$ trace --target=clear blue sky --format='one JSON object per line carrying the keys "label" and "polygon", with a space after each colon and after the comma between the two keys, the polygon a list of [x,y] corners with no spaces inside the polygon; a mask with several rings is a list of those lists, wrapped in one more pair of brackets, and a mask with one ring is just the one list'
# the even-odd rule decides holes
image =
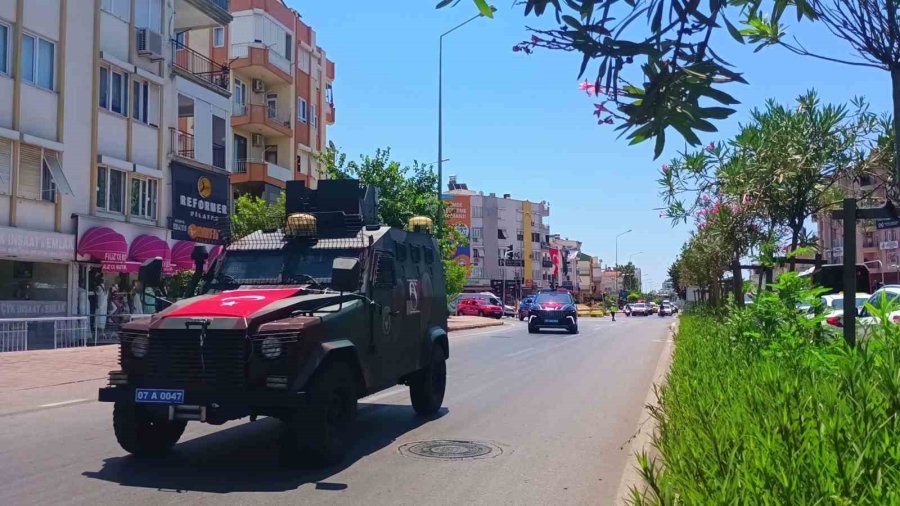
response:
{"label": "clear blue sky", "polygon": [[[514,44],[528,37],[524,25],[548,26],[552,18],[524,18],[521,8],[499,0],[495,20],[477,19],[444,39],[444,139],[445,175],[454,174],[472,189],[551,203],[550,232],[583,241],[584,251],[613,264],[615,235],[630,228],[635,231],[619,239],[619,260],[622,264],[635,252],[634,261],[645,272],[645,288],[657,288],[693,225],[674,227],[659,216],[660,201],[656,181],[661,165],[685,145],[674,133],[670,134],[666,154],[654,161],[651,142],[629,147],[607,126],[598,126],[592,113],[593,101],[577,88],[578,55],[543,51],[530,55],[510,51]],[[474,14],[473,3],[463,0],[456,8],[435,10],[433,0],[378,1],[354,0],[348,2],[287,0],[318,33],[318,43],[336,63],[335,99],[337,120],[328,137],[351,157],[390,146],[393,158],[404,163],[437,161],[437,55],[439,34]],[[816,88],[825,101],[846,101],[855,94],[867,97],[877,112],[890,110],[890,81],[886,72],[845,66],[797,56],[775,47],[753,54],[751,46],[741,46],[723,34],[720,53],[744,73],[749,85],[732,84],[724,88],[741,101],[733,118],[717,124],[721,132],[700,137],[706,143],[733,134],[752,108],[771,97],[786,103],[809,88]],[[805,23],[790,29],[809,45],[833,56],[849,56],[848,47],[821,28]]]}

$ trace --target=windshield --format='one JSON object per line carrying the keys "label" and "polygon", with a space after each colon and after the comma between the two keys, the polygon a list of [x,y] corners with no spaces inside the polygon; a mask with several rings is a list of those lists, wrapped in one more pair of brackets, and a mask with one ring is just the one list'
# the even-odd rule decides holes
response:
{"label": "windshield", "polygon": [[216,277],[216,283],[237,284],[307,284],[312,283],[327,284],[331,281],[333,260],[338,257],[353,257],[362,260],[362,249],[305,249],[298,251],[273,250],[233,251],[227,252],[223,264]]}
{"label": "windshield", "polygon": [[544,293],[546,294],[541,294],[536,297],[535,302],[539,304],[548,303],[573,304],[571,296],[567,293]]}

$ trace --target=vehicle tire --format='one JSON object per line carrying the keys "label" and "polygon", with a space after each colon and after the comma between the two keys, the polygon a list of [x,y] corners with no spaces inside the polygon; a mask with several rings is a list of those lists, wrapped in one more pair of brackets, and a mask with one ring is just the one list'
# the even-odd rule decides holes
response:
{"label": "vehicle tire", "polygon": [[124,450],[138,457],[151,457],[164,455],[175,445],[183,433],[187,422],[183,421],[155,420],[144,407],[130,402],[119,401],[114,404],[113,417],[113,425],[117,441]]}
{"label": "vehicle tire", "polygon": [[481,310],[478,311],[478,316],[480,317],[484,317],[484,312]]}
{"label": "vehicle tire", "polygon": [[357,392],[353,372],[347,364],[337,361],[329,364],[314,379],[307,393],[309,400],[307,406],[297,410],[287,421],[288,427],[284,448],[288,453],[289,460],[308,466],[319,466],[338,463],[344,455],[349,445],[349,429],[357,413]]}
{"label": "vehicle tire", "polygon": [[525,318],[523,317],[525,316],[519,315],[518,319],[520,320],[518,321],[524,321]]}
{"label": "vehicle tire", "polygon": [[436,343],[433,345],[431,362],[427,367],[416,372],[411,378],[409,384],[411,401],[414,409],[418,415],[427,416],[434,415],[440,408],[444,398],[446,387],[446,358],[443,348]]}
{"label": "vehicle tire", "polygon": [[567,329],[569,334],[578,334],[579,330],[578,329],[577,323],[576,325],[572,326]]}
{"label": "vehicle tire", "polygon": [[528,326],[528,330],[529,334],[534,334],[539,332],[539,329],[536,327],[529,324]]}

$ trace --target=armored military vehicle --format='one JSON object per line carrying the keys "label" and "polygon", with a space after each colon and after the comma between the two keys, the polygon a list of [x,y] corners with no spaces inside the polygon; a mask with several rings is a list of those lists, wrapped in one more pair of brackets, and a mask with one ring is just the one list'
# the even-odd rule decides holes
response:
{"label": "armored military vehicle", "polygon": [[[359,399],[398,384],[408,385],[414,410],[423,416],[438,412],[444,397],[449,346],[447,336],[447,303],[439,247],[430,231],[431,219],[414,217],[406,230],[379,225],[375,192],[353,180],[321,181],[316,191],[305,187],[302,182],[288,182],[286,217],[272,227],[229,239],[224,254],[203,271],[205,249],[196,250],[195,296],[176,302],[144,321],[129,322],[121,331],[120,370],[109,373],[109,386],[99,390],[99,400],[114,403],[113,424],[118,443],[127,451],[138,456],[162,454],[176,444],[189,420],[217,424],[244,417],[275,416],[286,423],[285,450],[308,462],[327,463],[341,459]],[[140,279],[149,287],[160,281],[161,262],[158,258],[141,266]]]}

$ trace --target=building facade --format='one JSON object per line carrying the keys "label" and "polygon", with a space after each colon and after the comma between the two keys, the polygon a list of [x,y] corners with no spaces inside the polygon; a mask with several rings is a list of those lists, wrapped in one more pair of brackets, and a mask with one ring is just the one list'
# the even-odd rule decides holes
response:
{"label": "building facade", "polygon": [[303,22],[299,13],[280,0],[230,0],[230,11],[234,18],[230,25],[213,27],[199,32],[191,47],[210,56],[214,61],[230,67],[231,111],[232,172],[231,181],[234,194],[248,194],[261,197],[270,202],[275,200],[289,180],[303,180],[312,188],[322,176],[318,155],[327,147],[327,127],[335,122],[332,84],[335,76],[335,67],[318,45],[315,32]]}
{"label": "building facade", "polygon": [[228,184],[231,99],[228,69],[191,50],[185,44],[195,31],[231,23],[227,0],[9,0],[0,4],[0,317],[22,317],[103,314],[134,311],[127,296],[141,261],[162,255],[168,272],[190,267],[189,253],[195,242],[216,244],[215,218],[229,214]]}
{"label": "building facade", "polygon": [[449,200],[454,213],[447,225],[456,227],[469,238],[469,246],[458,252],[459,261],[470,266],[470,275],[466,287],[467,291],[492,290],[499,294],[505,283],[507,293],[523,294],[538,288],[550,286],[549,273],[553,271],[550,259],[550,229],[546,222],[550,212],[549,203],[515,199],[508,193],[502,196],[469,190],[465,184],[458,183],[454,175],[449,180],[449,188],[443,199]]}

